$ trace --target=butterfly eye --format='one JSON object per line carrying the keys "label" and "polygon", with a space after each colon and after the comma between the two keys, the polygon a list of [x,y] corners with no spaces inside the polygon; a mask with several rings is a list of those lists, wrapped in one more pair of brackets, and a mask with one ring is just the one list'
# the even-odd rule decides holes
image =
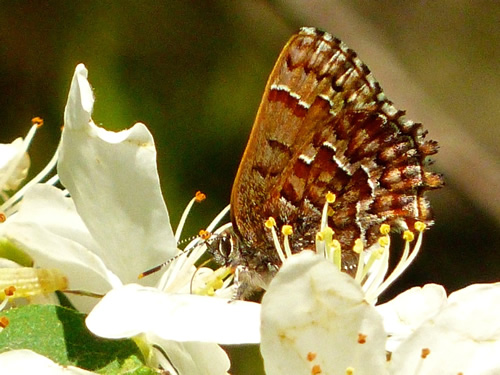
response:
{"label": "butterfly eye", "polygon": [[221,265],[228,265],[231,256],[234,248],[235,247],[232,235],[224,233],[214,237],[207,245],[208,251],[213,257],[215,261]]}
{"label": "butterfly eye", "polygon": [[228,260],[231,254],[234,247],[233,241],[231,236],[227,235],[226,235],[219,237],[218,244],[218,249],[220,256],[226,260]]}

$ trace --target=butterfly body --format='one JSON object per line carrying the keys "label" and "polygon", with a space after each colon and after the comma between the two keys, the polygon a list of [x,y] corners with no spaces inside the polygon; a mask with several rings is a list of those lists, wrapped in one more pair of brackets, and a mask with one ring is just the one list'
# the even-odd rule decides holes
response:
{"label": "butterfly body", "polygon": [[299,33],[293,36],[283,50],[269,78],[250,137],[234,182],[231,197],[231,213],[232,229],[225,235],[232,243],[231,249],[217,255],[220,262],[241,268],[241,296],[258,287],[264,287],[281,266],[271,232],[263,225],[270,216],[276,220],[278,230],[285,224],[293,227],[290,244],[293,253],[308,249],[315,250],[316,233],[320,230],[322,209],[329,191],[337,195],[328,221],[343,249],[342,256],[343,269],[352,274],[357,264],[357,255],[352,250],[355,239],[360,238],[368,249],[378,238],[380,225],[386,223],[397,229],[411,229],[416,220],[431,224],[432,216],[424,192],[442,186],[442,176],[424,170],[426,157],[437,152],[437,142],[424,140],[425,132],[422,126],[404,118],[404,112],[396,109],[386,97],[368,69],[344,43],[328,34],[312,28],[302,28]]}

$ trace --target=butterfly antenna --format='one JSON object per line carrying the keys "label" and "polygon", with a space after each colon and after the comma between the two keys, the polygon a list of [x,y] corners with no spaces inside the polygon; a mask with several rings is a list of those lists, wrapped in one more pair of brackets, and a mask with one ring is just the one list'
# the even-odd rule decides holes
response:
{"label": "butterfly antenna", "polygon": [[[187,254],[191,249],[187,251],[181,250],[181,252],[175,256],[169,259],[163,263],[158,265],[143,272],[138,275],[138,279],[141,279],[156,272],[157,272],[177,259],[183,255]],[[188,238],[186,238],[178,242],[177,245],[182,245],[183,243],[190,242],[195,239],[197,238],[201,238],[201,236],[199,235],[195,235]]]}

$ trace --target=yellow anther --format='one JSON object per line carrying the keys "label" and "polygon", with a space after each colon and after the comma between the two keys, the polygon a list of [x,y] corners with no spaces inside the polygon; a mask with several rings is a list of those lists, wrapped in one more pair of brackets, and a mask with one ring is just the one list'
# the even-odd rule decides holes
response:
{"label": "yellow anther", "polygon": [[311,362],[312,361],[317,357],[317,353],[313,352],[308,352],[307,356],[307,360]]}
{"label": "yellow anther", "polygon": [[387,247],[389,245],[389,241],[387,237],[380,237],[378,240],[379,245],[382,247]]}
{"label": "yellow anther", "polygon": [[332,207],[328,207],[327,212],[327,216],[331,217],[331,215],[332,217],[334,213],[334,209]]}
{"label": "yellow anther", "polygon": [[335,239],[330,243],[330,247],[335,251],[341,251],[341,245],[339,241]]}
{"label": "yellow anther", "polygon": [[380,233],[383,235],[388,235],[390,232],[390,226],[387,224],[382,224],[380,227]]}
{"label": "yellow anther", "polygon": [[355,368],[350,367],[346,368],[346,375],[354,375],[354,369]]}
{"label": "yellow anther", "polygon": [[217,290],[222,288],[224,284],[223,280],[222,280],[218,278],[212,283],[214,289]]}
{"label": "yellow anther", "polygon": [[406,230],[408,231],[404,231],[403,235],[403,239],[408,242],[412,242],[414,240],[414,236],[413,232]]}
{"label": "yellow anther", "polygon": [[360,254],[364,249],[363,243],[361,239],[357,238],[354,243],[353,250],[355,253]]}
{"label": "yellow anther", "polygon": [[421,352],[421,358],[424,359],[430,354],[430,349],[428,348],[423,348]]}
{"label": "yellow anther", "polygon": [[328,192],[326,195],[326,201],[330,204],[334,203],[336,199],[336,195],[334,193]]}
{"label": "yellow anther", "polygon": [[313,366],[311,370],[311,374],[313,375],[317,375],[322,373],[322,371],[320,365],[317,364]]}
{"label": "yellow anther", "polygon": [[42,118],[38,117],[33,117],[31,121],[33,125],[37,125],[38,129],[39,128],[43,125],[44,121]]}
{"label": "yellow anther", "polygon": [[418,221],[417,221],[414,226],[417,231],[422,232],[426,229],[426,224],[422,222]]}
{"label": "yellow anther", "polygon": [[317,232],[316,235],[316,241],[324,241],[324,236],[323,232]]}
{"label": "yellow anther", "polygon": [[269,217],[268,221],[267,219],[265,223],[266,228],[270,229],[271,228],[275,226],[276,226],[276,222],[274,218],[273,217]]}
{"label": "yellow anther", "polygon": [[281,230],[283,235],[288,236],[292,235],[293,233],[293,229],[291,225],[283,225]]}
{"label": "yellow anther", "polygon": [[206,240],[210,238],[212,234],[209,232],[203,229],[199,231],[198,235],[201,239]]}
{"label": "yellow anther", "polygon": [[1,318],[0,316],[0,328],[6,328],[9,324],[9,320],[6,316],[2,316]]}
{"label": "yellow anther", "polygon": [[197,191],[195,195],[195,201],[199,203],[200,202],[201,202],[206,199],[206,195],[200,191]]}
{"label": "yellow anther", "polygon": [[10,286],[9,286],[4,289],[4,293],[6,297],[10,297],[13,296],[16,290],[16,287],[12,285]]}
{"label": "yellow anther", "polygon": [[326,242],[330,242],[332,240],[334,233],[333,229],[330,227],[325,227],[321,233],[322,236],[324,241]]}
{"label": "yellow anther", "polygon": [[367,335],[362,333],[358,333],[358,343],[360,344],[364,344],[366,343]]}

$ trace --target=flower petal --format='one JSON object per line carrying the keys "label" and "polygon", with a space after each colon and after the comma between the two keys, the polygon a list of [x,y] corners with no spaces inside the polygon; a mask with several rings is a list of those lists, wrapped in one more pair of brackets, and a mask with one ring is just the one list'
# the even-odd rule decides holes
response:
{"label": "flower petal", "polygon": [[230,362],[228,357],[224,350],[218,345],[213,343],[191,342],[179,342],[164,340],[154,335],[147,335],[147,340],[163,350],[168,356],[168,361],[163,355],[163,353],[158,353],[157,358],[164,369],[180,374],[218,375],[227,374],[230,367]]}
{"label": "flower petal", "polygon": [[29,350],[14,350],[1,353],[0,356],[0,367],[2,374],[17,375],[33,374],[42,375],[90,375],[95,373],[71,366],[64,367],[57,364],[45,357]]}
{"label": "flower petal", "polygon": [[190,341],[207,342],[213,342],[224,344],[258,343],[260,339],[259,334],[260,305],[252,302],[234,301],[228,304],[228,300],[219,298],[185,294],[170,294],[164,293],[155,288],[142,287],[136,284],[130,284],[109,292],[96,306],[89,315],[86,321],[87,326],[93,333],[105,338],[117,338],[130,337],[143,333],[153,334],[163,339],[184,342]]}
{"label": "flower petal", "polygon": [[386,350],[392,352],[416,330],[421,324],[440,312],[442,308],[446,306],[447,302],[446,292],[442,286],[435,284],[428,284],[423,287],[414,287],[402,293],[389,302],[376,307],[377,311],[383,316],[384,322],[384,327],[389,337],[388,341],[386,345]]}
{"label": "flower petal", "polygon": [[385,374],[385,337],[381,318],[374,308],[364,300],[364,295],[359,285],[350,277],[340,272],[332,263],[309,251],[303,251],[288,258],[272,282],[262,301],[261,349],[267,374],[311,374],[315,373],[336,374],[345,374],[347,369],[352,368],[355,374]]}
{"label": "flower petal", "polygon": [[472,285],[450,295],[447,306],[443,308],[441,312],[421,325],[416,332],[393,353],[390,364],[391,374],[411,374],[415,373],[430,374],[500,374],[500,368],[500,310],[500,283]]}
{"label": "flower petal", "polygon": [[[98,254],[120,279],[125,283],[135,281],[139,273],[160,263],[173,256],[177,250],[166,207],[161,193],[156,165],[156,152],[152,136],[144,124],[137,124],[129,129],[116,133],[97,127],[90,119],[93,103],[92,91],[88,82],[86,68],[80,63],[75,71],[65,112],[65,126],[63,132],[58,170],[61,181],[69,190],[79,213],[93,237],[99,245]],[[145,282],[153,284],[159,276],[148,278]]]}
{"label": "flower petal", "polygon": [[[0,226],[0,235],[6,238],[31,256],[37,267],[56,268],[62,271],[68,278],[69,288],[100,293],[105,293],[112,287],[121,285],[120,281],[106,266],[99,257],[94,254],[97,245],[79,216],[71,199],[64,196],[64,192],[52,186],[39,184],[34,186],[26,192],[18,212]],[[87,311],[93,306],[95,300],[76,302],[81,298],[71,297],[73,302],[82,310]]]}
{"label": "flower petal", "polygon": [[30,164],[30,158],[25,150],[23,138],[18,138],[9,144],[0,144],[0,191],[16,190],[22,181],[26,178]]}

